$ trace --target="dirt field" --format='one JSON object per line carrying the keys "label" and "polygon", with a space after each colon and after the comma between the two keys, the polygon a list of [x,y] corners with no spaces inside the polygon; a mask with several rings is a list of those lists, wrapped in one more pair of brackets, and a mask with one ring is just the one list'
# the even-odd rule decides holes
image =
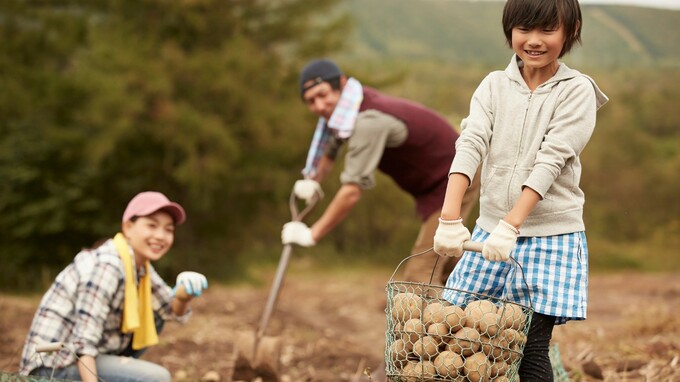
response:
{"label": "dirt field", "polygon": [[[557,328],[554,337],[572,381],[680,381],[680,274],[631,274],[591,275],[589,318],[584,322],[573,322]],[[385,287],[390,272],[353,270],[342,273],[324,273],[298,265],[289,271],[267,334],[282,336],[285,344],[281,358],[283,366],[282,382],[317,381],[348,381],[366,367],[377,367],[383,356],[385,315],[384,311]],[[194,301],[194,316],[187,325],[168,324],[161,337],[161,344],[147,352],[145,359],[160,363],[170,369],[176,381],[222,381],[251,380],[242,374],[234,376],[232,353],[235,334],[255,330],[268,294],[269,282],[260,288],[211,285],[204,296]],[[11,373],[17,370],[23,340],[40,297],[0,296],[0,370]],[[264,275],[264,280],[270,280],[272,275]]]}

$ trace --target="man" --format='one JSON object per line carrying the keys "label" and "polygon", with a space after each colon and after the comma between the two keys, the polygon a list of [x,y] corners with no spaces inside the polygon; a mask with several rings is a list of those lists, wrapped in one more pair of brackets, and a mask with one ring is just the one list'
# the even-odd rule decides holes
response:
{"label": "man", "polygon": [[[282,243],[311,247],[345,219],[364,191],[375,186],[374,173],[377,168],[386,174],[415,199],[417,214],[423,223],[411,253],[418,253],[431,248],[446,190],[449,170],[455,153],[455,142],[458,136],[454,129],[443,117],[419,104],[407,100],[386,95],[374,89],[364,86],[356,79],[346,77],[334,62],[324,59],[310,61],[302,70],[299,83],[301,96],[310,111],[320,116],[303,173],[305,179],[296,182],[294,192],[297,197],[309,201],[324,194],[319,183],[329,174],[341,146],[346,144],[345,166],[341,175],[342,185],[320,218],[310,227],[301,222],[285,223],[282,233]],[[410,259],[404,267],[404,281],[430,282],[437,254],[431,251],[426,254]],[[458,258],[441,257],[431,283],[442,286]],[[461,212],[461,219],[468,215],[478,197],[478,179],[467,191]]]}

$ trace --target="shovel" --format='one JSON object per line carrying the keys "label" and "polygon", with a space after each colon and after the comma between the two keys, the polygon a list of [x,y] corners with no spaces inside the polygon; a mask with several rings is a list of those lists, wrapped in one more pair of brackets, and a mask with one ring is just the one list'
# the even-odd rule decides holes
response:
{"label": "shovel", "polygon": [[[235,334],[234,351],[234,366],[235,374],[241,379],[246,378],[251,379],[259,376],[265,381],[279,382],[281,361],[280,361],[282,342],[279,337],[264,336],[276,304],[285,272],[292,252],[292,244],[286,244],[283,248],[274,280],[262,315],[256,332],[240,332]],[[320,198],[317,193],[303,210],[298,212],[296,197],[291,193],[289,204],[293,221],[302,221],[307,214],[311,211]]]}

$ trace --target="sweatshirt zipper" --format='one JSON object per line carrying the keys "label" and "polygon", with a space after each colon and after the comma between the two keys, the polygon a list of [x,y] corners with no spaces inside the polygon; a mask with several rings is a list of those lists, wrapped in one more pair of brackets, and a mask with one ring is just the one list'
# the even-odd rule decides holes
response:
{"label": "sweatshirt zipper", "polygon": [[525,109],[525,113],[523,122],[520,134],[516,156],[512,169],[512,173],[511,173],[506,194],[507,206],[508,211],[512,208],[510,194],[511,196],[511,188],[512,182],[515,176],[516,176],[517,164],[523,149],[522,145],[527,119],[529,109],[533,94],[531,91],[528,97],[527,104]]}

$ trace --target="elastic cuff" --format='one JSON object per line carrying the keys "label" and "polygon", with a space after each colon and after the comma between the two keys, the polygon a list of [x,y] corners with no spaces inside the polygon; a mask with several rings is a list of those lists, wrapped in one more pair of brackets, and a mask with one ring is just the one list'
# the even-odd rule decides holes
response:
{"label": "elastic cuff", "polygon": [[506,226],[511,229],[518,235],[520,234],[520,231],[512,225],[511,224],[507,222],[502,219],[499,221],[501,222]]}
{"label": "elastic cuff", "polygon": [[462,218],[459,218],[455,220],[445,220],[440,217],[438,219],[440,223],[447,224],[451,224],[462,223]]}

